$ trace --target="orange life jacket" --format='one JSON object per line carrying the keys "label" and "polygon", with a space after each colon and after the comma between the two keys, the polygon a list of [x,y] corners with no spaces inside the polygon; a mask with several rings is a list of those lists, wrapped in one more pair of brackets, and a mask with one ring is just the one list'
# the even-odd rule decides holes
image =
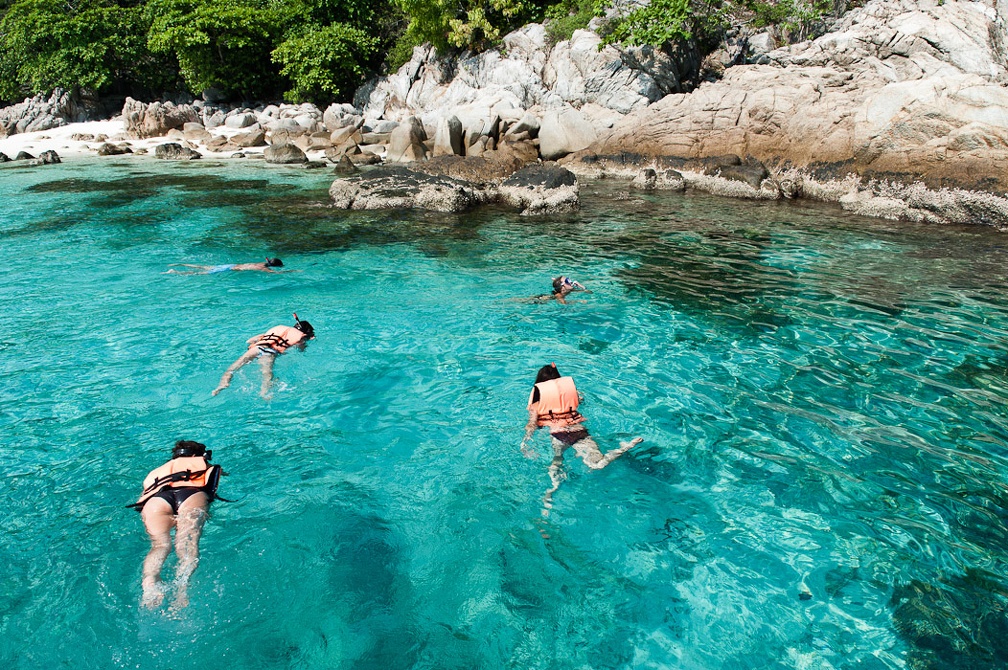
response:
{"label": "orange life jacket", "polygon": [[217,465],[211,465],[201,456],[191,456],[175,458],[153,470],[147,475],[143,482],[144,490],[137,502],[130,506],[139,509],[151,498],[166,487],[184,487],[205,488],[212,501],[216,491],[221,473],[221,467]]}
{"label": "orange life jacket", "polygon": [[306,338],[306,334],[296,328],[282,325],[280,326],[275,326],[259,337],[250,347],[268,347],[280,353],[284,353],[289,348],[298,344]]}
{"label": "orange life jacket", "polygon": [[[578,424],[584,421],[584,417],[576,411],[579,405],[579,396],[572,377],[562,377],[557,379],[549,380],[535,384],[533,391],[530,395],[528,407],[530,411],[535,409],[537,416],[537,423],[538,427],[549,426],[553,428],[562,428]],[[533,402],[535,389],[539,390],[539,402]]]}

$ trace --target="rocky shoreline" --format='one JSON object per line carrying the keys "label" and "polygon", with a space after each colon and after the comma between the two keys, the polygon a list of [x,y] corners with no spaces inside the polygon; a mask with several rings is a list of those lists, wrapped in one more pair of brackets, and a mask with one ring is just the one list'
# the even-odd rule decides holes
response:
{"label": "rocky shoreline", "polygon": [[577,208],[578,178],[624,178],[632,189],[696,190],[747,199],[807,198],[834,203],[860,215],[934,223],[978,223],[1008,230],[1008,66],[1004,5],[992,2],[872,1],[844,17],[831,32],[813,41],[775,49],[768,39],[751,38],[740,53],[725,55],[734,65],[690,93],[671,93],[678,84],[672,64],[650,48],[618,51],[587,30],[550,48],[541,25],[531,25],[505,37],[503,49],[449,62],[422,48],[395,74],[364,85],[351,104],[333,105],[323,111],[313,105],[226,106],[198,100],[187,103],[126,101],[119,116],[100,125],[105,132],[82,133],[82,107],[60,91],[0,111],[0,152],[19,150],[55,151],[64,155],[145,153],[166,159],[261,158],[269,163],[334,168],[338,175],[330,191],[334,208],[420,207],[456,211],[493,201],[535,216]]}

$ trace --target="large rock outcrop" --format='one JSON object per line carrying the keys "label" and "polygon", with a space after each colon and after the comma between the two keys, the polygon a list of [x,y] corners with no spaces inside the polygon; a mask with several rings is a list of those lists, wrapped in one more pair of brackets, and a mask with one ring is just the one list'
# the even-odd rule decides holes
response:
{"label": "large rock outcrop", "polygon": [[126,98],[122,112],[124,127],[127,136],[139,139],[166,136],[170,130],[182,129],[186,123],[196,122],[200,119],[196,110],[190,105],[176,105],[171,102],[161,102],[143,103],[130,98]]}
{"label": "large rock outcrop", "polygon": [[[329,190],[333,206],[340,209],[366,210],[411,208],[445,212],[460,212],[488,202],[498,202],[509,206],[524,215],[554,214],[576,210],[579,205],[578,181],[575,175],[567,169],[553,165],[533,165],[511,173],[501,181],[484,181],[475,175],[465,175],[470,181],[447,175],[457,171],[466,161],[443,156],[441,161],[433,161],[433,171],[415,170],[400,166],[387,167],[335,180]],[[494,170],[482,159],[474,159],[490,171]]]}
{"label": "large rock outcrop", "polygon": [[48,130],[57,127],[86,120],[88,116],[88,112],[84,104],[76,97],[69,92],[57,88],[48,96],[41,94],[0,110],[0,136],[12,135],[21,133]]}
{"label": "large rock outcrop", "polygon": [[648,108],[628,114],[590,148],[598,154],[611,154],[630,148],[645,155],[695,158],[728,154],[754,157],[769,165],[805,167],[827,178],[848,173],[907,181],[920,180],[931,186],[951,185],[1004,191],[1008,186],[1008,97],[1004,24],[993,7],[979,2],[875,0],[848,14],[834,31],[816,40],[761,54],[759,63],[728,68],[721,81],[706,83],[690,94],[671,94]]}
{"label": "large rock outcrop", "polygon": [[550,47],[542,24],[531,24],[504,37],[502,48],[455,61],[441,58],[430,48],[415,48],[412,59],[393,75],[371,81],[357,91],[354,102],[365,118],[402,120],[412,116],[420,116],[426,125],[436,128],[438,120],[456,115],[468,132],[478,123],[496,117],[509,121],[518,121],[529,108],[592,107],[604,118],[644,108],[678,86],[674,64],[663,54],[648,47],[620,50],[607,46],[600,49],[601,39],[590,31],[576,31],[571,39]]}

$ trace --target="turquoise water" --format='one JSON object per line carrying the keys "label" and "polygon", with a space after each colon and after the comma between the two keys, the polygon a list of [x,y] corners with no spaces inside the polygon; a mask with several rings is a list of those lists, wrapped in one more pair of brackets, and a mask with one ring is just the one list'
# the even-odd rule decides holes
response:
{"label": "turquoise water", "polygon": [[[0,170],[3,335],[0,339],[0,501],[0,660],[6,668],[184,668],[210,663],[225,668],[1003,668],[1008,660],[1006,549],[1008,432],[1008,237],[982,227],[925,227],[853,218],[830,206],[728,201],[697,194],[621,195],[623,185],[602,181],[584,186],[582,212],[566,217],[528,220],[496,210],[460,215],[334,212],[322,206],[331,175],[237,163],[166,164],[135,158]],[[138,514],[124,507],[180,437],[204,441],[228,472],[204,534],[187,610],[140,609],[140,565],[148,545]],[[552,361],[578,381],[589,428],[604,450],[638,434],[646,441],[603,471],[593,472],[568,453],[565,480],[543,516],[550,440],[539,431],[536,461],[519,453],[529,389],[539,365]],[[316,326],[317,340],[277,360],[274,398],[260,399],[258,366],[250,365],[216,398],[209,393],[249,336],[290,320],[293,310]],[[292,274],[164,275],[170,263],[252,262],[278,254]],[[558,273],[572,274],[592,290],[570,305],[528,303]]]}

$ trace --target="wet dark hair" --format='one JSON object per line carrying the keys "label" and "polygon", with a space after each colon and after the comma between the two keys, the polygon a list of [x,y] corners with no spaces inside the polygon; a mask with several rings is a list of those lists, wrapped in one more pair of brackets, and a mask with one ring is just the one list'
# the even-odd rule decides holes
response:
{"label": "wet dark hair", "polygon": [[314,337],[314,328],[309,322],[302,320],[297,319],[295,326],[298,330],[304,333],[310,338]]}
{"label": "wet dark hair", "polygon": [[537,374],[535,383],[537,384],[547,380],[558,379],[562,376],[556,367],[555,363],[551,363],[541,367]]}
{"label": "wet dark hair", "polygon": [[558,294],[561,293],[563,285],[563,276],[560,276],[553,279],[552,284],[554,294]]}
{"label": "wet dark hair", "polygon": [[277,257],[272,257],[274,258],[267,257],[265,263],[267,267],[283,267],[283,263],[281,259]]}
{"label": "wet dark hair", "polygon": [[206,445],[195,441],[187,440],[180,440],[175,443],[172,453],[172,458],[176,458],[196,456],[204,456],[208,461],[212,453],[206,449]]}

